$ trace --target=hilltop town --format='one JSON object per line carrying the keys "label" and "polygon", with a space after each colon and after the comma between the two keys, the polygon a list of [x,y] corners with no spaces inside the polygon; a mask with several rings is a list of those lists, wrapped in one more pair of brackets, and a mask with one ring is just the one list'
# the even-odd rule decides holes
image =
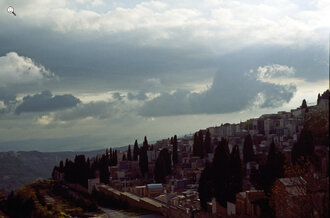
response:
{"label": "hilltop town", "polygon": [[[258,216],[269,213],[269,200],[277,197],[272,188],[282,188],[294,196],[286,196],[294,203],[292,199],[310,192],[307,184],[305,192],[291,191],[306,182],[302,175],[286,178],[284,170],[276,173],[277,166],[273,169],[269,163],[272,151],[275,159],[281,156],[282,160],[274,164],[293,167],[298,160],[298,156],[313,157],[312,174],[321,180],[317,191],[320,202],[328,202],[328,178],[329,170],[328,166],[329,160],[328,122],[329,114],[329,90],[318,96],[317,105],[308,107],[304,99],[301,106],[288,112],[282,110],[276,114],[265,114],[260,117],[236,124],[228,123],[198,131],[193,135],[186,135],[180,138],[174,137],[157,141],[154,145],[149,145],[146,138],[140,148],[135,141],[134,151],[129,147],[127,151],[115,151],[107,150],[105,154],[96,157],[96,162],[109,159],[110,161],[105,174],[100,170],[96,170],[93,178],[89,178],[86,184],[90,194],[95,190],[102,192],[114,199],[127,201],[129,205],[154,211],[169,217],[180,217],[203,216],[207,214]],[[227,147],[229,156],[238,151],[239,168],[238,179],[240,186],[234,191],[232,200],[221,203],[214,197],[206,195],[206,202],[203,203],[202,176],[206,177],[206,165],[215,162],[217,150],[221,146]],[[275,214],[279,216],[291,212],[285,210],[279,200],[273,208]],[[61,166],[63,170],[55,167],[54,178],[58,180],[65,180],[65,166]],[[312,143],[312,153],[299,152],[299,146],[308,143]],[[314,136],[314,142],[302,142],[306,129]],[[258,184],[258,175],[274,178],[267,184]],[[234,171],[233,166],[228,165],[230,171]],[[270,175],[265,174],[264,169],[268,169]],[[323,131],[325,135],[315,134],[316,130],[319,134]],[[220,174],[221,169],[215,169]],[[327,129],[322,130],[322,125]],[[261,178],[262,181],[268,178]]]}
{"label": "hilltop town", "polygon": [[82,193],[94,200],[100,205],[106,207],[142,209],[169,217],[255,216],[260,217],[305,216],[323,217],[328,213],[329,191],[328,187],[329,183],[329,90],[318,96],[316,105],[307,106],[305,99],[299,107],[290,111],[281,111],[276,114],[267,114],[235,124],[223,124],[198,131],[194,134],[160,140],[149,146],[146,136],[141,147],[137,141],[125,151],[110,148],[93,158],[86,160],[84,155],[77,155],[73,161],[67,159],[54,168],[52,175],[54,180],[59,182],[61,189],[66,190],[71,199],[78,198],[76,193]]}

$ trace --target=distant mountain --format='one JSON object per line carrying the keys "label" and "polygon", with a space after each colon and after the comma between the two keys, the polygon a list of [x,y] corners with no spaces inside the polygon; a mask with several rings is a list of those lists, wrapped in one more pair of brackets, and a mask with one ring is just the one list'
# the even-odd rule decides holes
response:
{"label": "distant mountain", "polygon": [[[43,152],[52,152],[73,151],[86,152],[86,151],[106,149],[111,147],[120,150],[124,150],[128,148],[128,144],[120,147],[117,146],[123,144],[119,142],[114,145],[109,145],[109,142],[107,138],[95,136],[80,136],[78,137],[53,138],[41,139],[30,139],[22,140],[4,141],[0,142],[0,152],[17,151],[31,151],[33,150]],[[154,143],[157,141],[150,141],[150,143]],[[131,143],[135,143],[134,142],[133,138]]]}
{"label": "distant mountain", "polygon": [[101,137],[99,138],[95,136],[82,136],[78,137],[53,138],[41,139],[31,139],[11,141],[6,141],[0,142],[0,152],[15,151],[30,151],[34,150],[42,152],[52,152],[73,151],[88,151],[93,150],[104,149],[104,151],[106,147],[114,147],[112,146],[107,146],[108,142],[107,140]]}
{"label": "distant mountain", "polygon": [[89,151],[83,152],[49,152],[27,151],[18,151],[0,152],[0,189],[4,189],[8,192],[16,189],[23,186],[25,184],[30,183],[36,180],[41,178],[45,179],[51,177],[52,170],[54,166],[59,164],[60,160],[70,159],[74,159],[75,155],[80,154],[85,154],[86,157],[93,157],[104,152],[106,150],[102,149],[102,150]]}

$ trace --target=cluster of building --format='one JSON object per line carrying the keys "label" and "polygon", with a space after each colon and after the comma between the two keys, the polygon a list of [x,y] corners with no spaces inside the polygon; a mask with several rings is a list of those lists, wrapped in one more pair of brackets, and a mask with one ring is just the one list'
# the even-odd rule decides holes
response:
{"label": "cluster of building", "polygon": [[[153,177],[154,168],[159,152],[165,147],[172,153],[172,146],[169,139],[161,140],[152,145],[153,149],[147,151],[149,174],[143,178],[141,175],[138,161],[119,161],[116,166],[109,167],[110,177],[110,186],[98,185],[98,189],[117,196],[124,196],[131,201],[133,206],[147,208],[171,217],[198,217],[200,213],[200,204],[197,190],[200,176],[205,165],[206,161],[212,162],[214,153],[207,154],[205,158],[195,157],[192,155],[193,151],[193,135],[187,135],[178,139],[178,164],[172,164],[172,170],[171,175],[166,177],[166,183],[162,184],[155,184]],[[282,152],[285,156],[287,161],[291,163],[291,153],[293,145],[298,140],[300,132],[303,128],[304,119],[307,111],[320,110],[329,111],[329,99],[321,99],[318,105],[312,106],[306,108],[300,107],[289,112],[282,111],[275,114],[269,114],[237,124],[223,124],[203,130],[204,134],[208,129],[212,138],[212,150],[214,151],[217,145],[216,141],[224,137],[228,140],[229,150],[235,145],[239,146],[241,157],[243,160],[243,145],[245,137],[249,134],[252,136],[254,152],[257,157],[258,161],[249,162],[244,166],[246,170],[245,178],[243,180],[243,191],[237,194],[235,203],[228,202],[227,208],[220,207],[214,199],[208,203],[208,208],[209,214],[217,214],[255,216],[261,216],[266,196],[262,190],[256,190],[250,182],[250,174],[253,169],[258,169],[259,165],[266,161],[271,142],[274,141],[276,145],[276,149]],[[315,153],[320,163],[317,171],[322,178],[328,176],[329,151],[329,147],[319,145],[315,145]],[[288,178],[283,178],[275,182],[277,186],[286,189],[294,190],[295,183],[290,183]],[[89,181],[90,189],[98,184],[98,179]],[[281,216],[281,210],[283,213],[283,205],[276,205],[277,209],[277,215]],[[120,151],[118,154],[119,159],[126,152]]]}

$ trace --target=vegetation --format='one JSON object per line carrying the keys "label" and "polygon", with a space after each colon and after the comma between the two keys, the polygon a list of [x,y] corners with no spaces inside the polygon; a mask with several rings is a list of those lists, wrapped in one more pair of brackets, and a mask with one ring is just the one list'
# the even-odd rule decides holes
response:
{"label": "vegetation", "polygon": [[51,180],[44,180],[35,182],[20,189],[16,192],[11,192],[6,201],[3,201],[0,207],[5,213],[11,217],[68,217],[77,216],[81,217],[93,214],[98,214],[102,212],[96,208],[97,206],[95,202],[82,194],[74,191],[63,185],[62,185],[55,181]]}
{"label": "vegetation", "polygon": [[133,152],[133,160],[136,161],[138,160],[139,150],[139,148],[137,140],[135,140]]}
{"label": "vegetation", "polygon": [[214,196],[214,183],[213,185],[214,180],[213,176],[213,172],[211,164],[207,162],[203,171],[202,172],[199,182],[199,185],[198,190],[201,207],[203,209],[206,211],[207,209],[207,202],[211,201],[213,196]]}
{"label": "vegetation", "polygon": [[277,178],[282,178],[284,174],[284,168],[285,158],[283,154],[276,149],[274,142],[272,142],[270,146],[266,163],[260,166],[258,170],[254,170],[251,174],[250,180],[251,182],[257,189],[264,190],[266,194],[269,194],[274,183]]}
{"label": "vegetation", "polygon": [[297,142],[297,143],[294,144],[292,151],[292,160],[294,164],[300,157],[308,158],[311,158],[314,153],[314,147],[313,136],[311,131],[306,129],[303,129]]}
{"label": "vegetation", "polygon": [[173,139],[173,144],[172,142],[173,148],[173,156],[172,154],[173,164],[179,163],[178,162],[178,153],[177,148],[178,150],[177,136],[175,135]]}
{"label": "vegetation", "polygon": [[238,146],[234,147],[230,154],[228,146],[228,140],[222,139],[215,151],[214,158],[212,164],[207,163],[201,175],[198,192],[199,192],[199,197],[201,201],[201,207],[206,209],[206,202],[210,200],[214,196],[219,203],[226,208],[227,201],[234,201],[236,193],[240,192],[242,189],[242,174],[241,159],[240,159]]}
{"label": "vegetation", "polygon": [[312,110],[311,110],[306,114],[304,122],[304,129],[309,131],[312,133],[314,142],[317,145],[325,145],[329,146],[329,110],[327,110],[323,108],[316,108]]}
{"label": "vegetation", "polygon": [[244,163],[246,163],[254,160],[255,158],[254,159],[254,154],[253,147],[252,138],[250,134],[248,134],[245,138],[243,148],[243,159]]}
{"label": "vegetation", "polygon": [[193,155],[195,156],[199,156],[200,158],[204,158],[205,155],[212,152],[211,145],[211,137],[208,129],[205,134],[205,140],[204,138],[203,131],[199,130],[201,131],[195,133],[194,136],[193,151]]}
{"label": "vegetation", "polygon": [[167,148],[163,148],[160,152],[156,161],[154,172],[156,182],[159,183],[165,183],[165,177],[171,173],[171,159],[170,154]]}
{"label": "vegetation", "polygon": [[147,152],[149,148],[148,142],[146,136],[145,136],[144,140],[143,145],[140,149],[140,153],[139,156],[140,154],[139,162],[140,170],[143,177],[145,176],[145,174],[149,172],[148,165],[148,159]]}
{"label": "vegetation", "polygon": [[86,160],[84,155],[77,155],[73,161],[66,159],[65,163],[64,165],[62,160],[59,165],[59,167],[55,166],[53,170],[52,177],[54,178],[55,171],[59,171],[60,173],[64,173],[64,179],[68,182],[74,184],[79,184],[87,188],[88,184],[88,179],[94,178],[96,173],[99,173],[100,181],[106,184],[110,183],[109,182],[109,171],[107,167],[117,165],[117,151],[110,148],[110,150],[107,149],[105,154],[100,157],[97,156],[91,164],[89,159]]}
{"label": "vegetation", "polygon": [[127,159],[128,161],[132,161],[131,148],[130,144],[128,147],[127,155]]}

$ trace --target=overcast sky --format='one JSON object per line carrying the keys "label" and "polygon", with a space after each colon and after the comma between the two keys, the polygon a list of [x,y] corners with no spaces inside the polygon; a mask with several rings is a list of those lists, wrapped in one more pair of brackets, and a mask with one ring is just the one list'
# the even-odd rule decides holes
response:
{"label": "overcast sky", "polygon": [[[150,141],[196,131],[200,129],[228,122],[235,123],[265,114],[299,107],[304,97],[309,105],[315,104],[317,95],[329,88],[329,52],[330,6],[329,1],[297,0],[260,1],[256,0],[233,1],[217,0],[191,1],[148,1],[126,0],[116,1],[92,0],[0,0],[0,150],[22,149],[47,151],[80,149],[89,150],[106,147],[127,145],[137,139],[141,142],[145,134]],[[7,13],[8,6],[13,6],[17,16]]]}

